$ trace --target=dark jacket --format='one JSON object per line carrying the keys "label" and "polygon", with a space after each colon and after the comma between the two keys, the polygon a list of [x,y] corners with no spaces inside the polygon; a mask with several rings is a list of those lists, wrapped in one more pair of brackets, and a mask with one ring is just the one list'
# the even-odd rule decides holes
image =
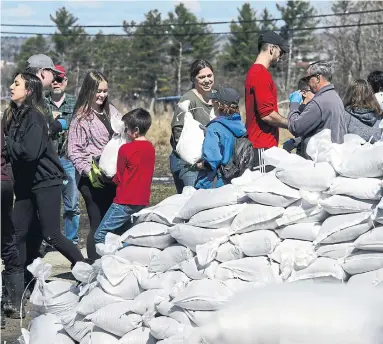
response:
{"label": "dark jacket", "polygon": [[56,152],[54,151],[52,143],[48,133],[48,124],[45,116],[35,109],[29,108],[23,108],[14,114],[7,128],[6,148],[12,167],[15,182],[14,189],[16,195],[23,194],[35,189],[57,185],[63,184],[64,172]]}
{"label": "dark jacket", "polygon": [[354,109],[346,108],[345,112],[347,127],[347,133],[356,134],[363,138],[364,140],[369,141],[372,136],[371,144],[380,140],[381,136],[381,130],[379,126],[381,120],[374,111],[366,109]]}
{"label": "dark jacket", "polygon": [[312,100],[302,109],[299,103],[290,103],[290,112],[288,116],[288,129],[295,137],[302,137],[302,153],[305,158],[309,158],[306,153],[307,144],[311,137],[325,129],[330,129],[332,141],[334,143],[343,143],[344,135],[347,133],[346,128],[346,122],[343,102],[335,90],[333,85],[331,84],[324,87],[317,92]]}
{"label": "dark jacket", "polygon": [[235,137],[241,137],[246,133],[246,129],[244,125],[241,121],[241,116],[237,113],[226,117],[224,116],[219,116],[208,124],[202,149],[202,159],[207,167],[207,169],[199,172],[195,187],[198,189],[208,189],[213,188],[214,179],[217,177],[215,187],[220,187],[224,185],[224,182],[219,172],[217,176],[218,168],[222,165],[226,165],[232,156],[235,141]]}
{"label": "dark jacket", "polygon": [[5,154],[5,146],[4,148],[5,142],[5,138],[3,129],[3,125],[1,125],[1,135],[0,139],[1,147],[1,181],[11,181],[11,178],[8,171],[6,159]]}

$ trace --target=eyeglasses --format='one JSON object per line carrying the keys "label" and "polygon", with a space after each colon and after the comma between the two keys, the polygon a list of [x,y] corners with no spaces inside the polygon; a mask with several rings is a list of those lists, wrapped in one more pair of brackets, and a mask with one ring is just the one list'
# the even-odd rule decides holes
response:
{"label": "eyeglasses", "polygon": [[59,76],[55,76],[55,77],[54,81],[58,83],[62,83],[65,79],[65,77]]}

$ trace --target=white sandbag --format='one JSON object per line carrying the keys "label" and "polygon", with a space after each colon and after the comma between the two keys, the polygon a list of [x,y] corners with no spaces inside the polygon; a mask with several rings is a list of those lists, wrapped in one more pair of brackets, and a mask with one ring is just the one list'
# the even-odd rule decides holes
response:
{"label": "white sandbag", "polygon": [[227,307],[218,313],[214,320],[201,328],[195,329],[185,344],[207,343],[234,344],[298,343],[303,344],[321,344],[325,343],[338,344],[378,344],[382,335],[382,320],[383,310],[381,290],[371,287],[348,288],[341,284],[327,285],[310,285],[309,284],[284,284],[261,289],[256,293],[252,292],[244,293],[233,299]]}
{"label": "white sandbag", "polygon": [[334,244],[329,244],[319,245],[316,249],[315,251],[318,257],[325,257],[335,259],[339,259],[344,258],[351,254],[355,249],[354,243],[355,242],[351,241],[350,242],[346,242]]}
{"label": "white sandbag", "polygon": [[164,272],[170,269],[174,266],[180,263],[185,260],[192,258],[194,255],[192,251],[188,248],[178,244],[174,244],[160,252],[152,258],[148,268],[149,272]]}
{"label": "white sandbag", "polygon": [[365,200],[360,200],[352,197],[340,195],[334,195],[330,197],[320,201],[320,205],[322,206],[324,210],[333,215],[353,213],[368,211],[372,210],[373,207],[377,205],[377,201]]}
{"label": "white sandbag", "polygon": [[234,219],[232,223],[231,228],[232,232],[239,234],[249,232],[256,230],[265,229],[275,229],[277,225],[274,220],[283,214],[284,210],[282,207],[275,207],[267,206],[256,204],[248,204]]}
{"label": "white sandbag", "polygon": [[169,232],[172,237],[179,243],[189,248],[194,252],[196,252],[196,245],[202,245],[216,238],[229,235],[230,231],[228,227],[225,228],[209,229],[193,226],[186,224],[178,224],[173,227],[169,228]]}
{"label": "white sandbag", "polygon": [[89,294],[84,296],[79,303],[77,308],[77,312],[85,316],[95,312],[99,309],[109,304],[124,301],[122,298],[110,295],[106,293],[99,287],[95,287]]}
{"label": "white sandbag", "polygon": [[155,338],[150,335],[150,329],[146,327],[140,327],[138,328],[125,334],[122,338],[121,337],[118,343],[121,344],[155,344],[156,342]]}
{"label": "white sandbag", "polygon": [[293,271],[287,282],[293,282],[301,280],[316,278],[327,277],[332,277],[337,279],[343,281],[347,279],[347,275],[339,263],[339,262],[333,259],[323,257],[319,257],[311,264],[307,268],[297,271]]}
{"label": "white sandbag", "polygon": [[[372,220],[380,224],[383,224],[383,209],[382,209],[379,204],[378,207],[373,210],[371,217]],[[381,201],[380,204],[382,203]]]}
{"label": "white sandbag", "polygon": [[124,259],[127,260],[132,263],[136,263],[140,264],[144,266],[148,266],[152,258],[160,252],[162,252],[160,250],[156,248],[146,247],[142,247],[130,245],[128,246],[123,248],[115,253],[115,255]]}
{"label": "white sandbag", "polygon": [[74,266],[71,271],[76,280],[88,284],[95,280],[96,277],[98,273],[95,268],[91,265],[81,261],[78,261]]}
{"label": "white sandbag", "polygon": [[224,281],[228,279],[238,278],[245,281],[259,282],[266,284],[280,283],[281,279],[279,275],[279,268],[278,264],[273,263],[269,262],[266,257],[248,257],[239,260],[226,262],[219,265],[215,275],[215,279]]}
{"label": "white sandbag", "polygon": [[285,168],[278,168],[276,171],[276,177],[286,184],[292,187],[309,191],[323,191],[329,188],[329,187],[335,178],[336,174],[334,170],[330,164],[326,162],[321,162],[312,167],[296,165],[298,166],[289,166]]}
{"label": "white sandbag", "polygon": [[92,331],[95,326],[94,323],[85,320],[85,317],[77,313],[75,310],[70,313],[60,317],[61,322],[64,327],[65,331],[70,335],[70,337],[79,342],[89,333]]}
{"label": "white sandbag", "polygon": [[277,194],[262,192],[264,193],[258,192],[253,192],[249,193],[245,193],[250,199],[256,203],[260,204],[265,205],[280,207],[286,207],[298,200],[296,199],[298,198],[294,198],[278,195]]}
{"label": "white sandbag", "polygon": [[53,314],[47,313],[48,314],[43,314],[31,320],[29,327],[29,344],[45,344],[56,343],[56,339],[57,335],[63,328],[63,327],[59,319]]}
{"label": "white sandbag", "polygon": [[231,224],[234,218],[245,206],[245,204],[234,204],[232,205],[224,206],[206,210],[200,212],[192,216],[189,221],[188,225],[205,228],[219,228],[230,227]]}
{"label": "white sandbag", "polygon": [[175,306],[172,302],[166,301],[164,301],[157,305],[157,310],[161,315],[169,317],[179,322],[179,323],[187,325],[192,326],[192,324],[188,316],[186,315],[185,310],[177,306]]}
{"label": "white sandbag", "polygon": [[123,134],[115,134],[109,141],[104,148],[100,157],[99,164],[100,169],[107,177],[112,178],[116,173],[118,152],[121,146],[129,142],[129,140],[126,134],[122,133]]}
{"label": "white sandbag", "polygon": [[265,283],[244,281],[239,279],[229,279],[221,282],[225,283],[224,284],[232,290],[233,294],[236,294],[251,290],[255,290],[255,289],[264,287],[266,285],[264,284]]}
{"label": "white sandbag", "polygon": [[142,292],[142,290],[139,285],[137,279],[133,271],[126,275],[125,277],[121,282],[115,285],[111,284],[111,282],[102,274],[97,275],[97,280],[102,288],[107,294],[114,296],[119,297],[125,300],[132,300],[138,295]]}
{"label": "white sandbag", "polygon": [[251,171],[250,169],[246,169],[242,175],[240,177],[234,178],[231,180],[231,184],[238,186],[245,186],[252,183],[253,182],[257,179],[262,176],[262,173],[259,171]]}
{"label": "white sandbag", "polygon": [[[322,243],[336,243],[350,241],[355,239],[362,234],[368,231],[372,227],[369,224],[369,218],[371,214],[370,212],[363,212],[359,213],[333,216],[325,220],[321,227],[320,231],[317,237],[314,242],[315,245]],[[331,238],[328,238],[333,235],[335,235]]]}
{"label": "white sandbag", "polygon": [[352,254],[345,258],[342,264],[343,269],[348,273],[352,275],[363,273],[370,271],[377,270],[383,267],[383,253],[379,252],[372,252],[360,251]]}
{"label": "white sandbag", "polygon": [[270,258],[279,263],[281,263],[285,256],[288,255],[294,255],[299,252],[303,252],[309,255],[314,252],[314,247],[312,243],[308,241],[288,239],[287,239],[283,241],[282,241],[269,256]]}
{"label": "white sandbag", "polygon": [[308,166],[313,165],[313,162],[305,159],[295,154],[290,154],[285,150],[281,148],[277,147],[273,147],[266,150],[262,153],[262,157],[266,165],[270,165],[276,167],[284,166],[289,165],[297,165]]}
{"label": "white sandbag", "polygon": [[362,235],[357,239],[354,243],[355,248],[363,250],[378,251],[382,252],[383,250],[383,227],[376,227]]}
{"label": "white sandbag", "polygon": [[273,231],[267,230],[260,230],[251,232],[238,235],[234,235],[230,237],[230,241],[241,249],[241,250],[246,256],[253,257],[267,255],[273,252],[275,248],[280,241],[277,235]]}
{"label": "white sandbag", "polygon": [[218,248],[215,258],[218,262],[224,262],[244,258],[244,254],[242,250],[237,246],[230,242],[227,242],[223,244]]}
{"label": "white sandbag", "polygon": [[171,318],[163,316],[161,316],[151,320],[149,323],[150,332],[153,337],[160,340],[165,339],[178,334],[189,332],[191,333],[192,327],[189,325],[182,324],[175,320]]}
{"label": "white sandbag", "polygon": [[307,223],[322,222],[330,215],[323,208],[321,205],[313,205],[308,203],[304,201],[298,201],[294,203],[287,208],[285,210],[282,216],[276,219],[277,226],[284,226],[293,224],[298,223]]}
{"label": "white sandbag", "polygon": [[371,271],[359,274],[356,274],[350,277],[347,284],[348,286],[359,285],[364,286],[368,285],[377,286],[383,287],[383,268],[380,269]]}
{"label": "white sandbag", "polygon": [[182,219],[188,220],[194,215],[202,211],[229,205],[240,203],[245,199],[245,194],[240,187],[233,185],[229,184],[219,188],[209,189],[200,189],[196,191],[185,205],[179,212],[178,217]]}
{"label": "white sandbag", "polygon": [[213,261],[207,264],[208,265],[203,265],[199,264],[197,256],[182,262],[177,266],[173,269],[178,269],[185,273],[190,279],[195,280],[199,280],[207,278],[214,278],[215,273],[219,265],[218,261]]}
{"label": "white sandbag", "polygon": [[315,162],[324,162],[329,161],[329,152],[332,146],[331,131],[330,129],[324,129],[310,138],[307,145],[305,153]]}
{"label": "white sandbag", "polygon": [[137,267],[135,273],[138,281],[141,287],[146,290],[153,289],[163,289],[169,293],[175,285],[179,283],[182,283],[186,285],[189,281],[189,279],[183,272],[179,271],[167,271],[163,273],[151,273],[147,271],[144,267]]}
{"label": "white sandbag", "polygon": [[138,314],[143,315],[148,312],[156,312],[156,306],[162,302],[169,299],[169,294],[165,290],[161,289],[152,289],[143,292],[135,298],[132,303],[131,308],[132,312]]}
{"label": "white sandbag", "polygon": [[217,310],[223,307],[232,296],[234,292],[223,283],[217,280],[204,279],[202,280],[191,281],[187,288],[172,300],[173,304],[185,309],[196,310],[203,310],[207,311],[212,310]]}
{"label": "white sandbag", "polygon": [[192,323],[198,326],[202,326],[207,323],[213,318],[216,313],[216,311],[196,311],[185,309],[184,311],[185,313]]}
{"label": "white sandbag", "polygon": [[167,225],[172,225],[180,210],[186,203],[192,195],[196,190],[192,187],[184,187],[182,194],[178,194],[170,196],[154,206],[142,209],[141,211],[133,215],[136,223],[149,222],[154,222],[161,223]]}
{"label": "white sandbag", "polygon": [[126,302],[121,302],[110,304],[97,310],[97,311],[91,314],[87,315],[85,319],[92,321],[95,325],[107,332],[115,335],[121,337],[127,333],[141,326],[142,320],[141,316],[132,312],[131,313],[131,309],[132,301],[124,301]]}
{"label": "white sandbag", "polygon": [[355,179],[339,176],[335,178],[330,187],[326,192],[332,195],[345,195],[353,197],[360,199],[371,200],[380,200],[382,197],[382,180],[375,178],[357,178]]}
{"label": "white sandbag", "polygon": [[101,329],[97,328],[92,332],[83,338],[80,344],[119,344],[119,338],[116,336],[106,332]]}
{"label": "white sandbag", "polygon": [[152,222],[146,222],[135,225],[123,234],[121,236],[121,241],[125,242],[132,245],[148,247],[152,247],[160,249],[164,249],[174,243],[174,239],[170,235],[168,231],[169,227],[163,224]]}
{"label": "white sandbag", "polygon": [[342,176],[352,178],[374,178],[383,176],[383,145],[378,143],[372,145],[367,143],[363,145],[349,144],[344,143],[340,145],[336,144],[333,144],[330,152],[331,163],[335,170]]}
{"label": "white sandbag", "polygon": [[280,229],[275,230],[279,237],[283,239],[292,239],[310,241],[314,241],[318,234],[321,228],[321,224],[317,222],[312,223],[304,223],[292,224],[284,227]]}
{"label": "white sandbag", "polygon": [[[189,104],[185,104],[184,119],[184,123],[180,137],[176,146],[176,151],[182,159],[191,165],[194,165],[197,161],[201,159],[202,153],[202,149],[204,138],[204,131],[200,127],[201,123],[194,119],[192,113],[188,110]],[[186,100],[184,103],[189,103],[191,102]]]}

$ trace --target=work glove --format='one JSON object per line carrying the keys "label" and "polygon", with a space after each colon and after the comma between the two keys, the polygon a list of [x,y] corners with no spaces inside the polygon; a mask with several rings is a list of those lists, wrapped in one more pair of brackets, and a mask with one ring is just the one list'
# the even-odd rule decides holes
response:
{"label": "work glove", "polygon": [[296,148],[296,143],[295,139],[292,138],[288,140],[283,143],[283,149],[289,152],[290,152],[294,149]]}
{"label": "work glove", "polygon": [[300,104],[303,100],[302,96],[300,91],[296,91],[292,93],[291,93],[289,97],[290,104],[291,103],[298,103]]}
{"label": "work glove", "polygon": [[102,188],[104,185],[101,180],[102,176],[102,173],[98,166],[92,161],[91,169],[88,175],[90,181],[93,187],[98,188]]}

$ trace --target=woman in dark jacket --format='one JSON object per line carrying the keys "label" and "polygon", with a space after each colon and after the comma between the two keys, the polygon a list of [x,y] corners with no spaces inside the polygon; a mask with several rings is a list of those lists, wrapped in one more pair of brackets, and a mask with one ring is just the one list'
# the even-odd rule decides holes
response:
{"label": "woman in dark jacket", "polygon": [[[15,229],[17,245],[22,266],[27,263],[27,250],[30,243],[28,237],[41,237],[66,257],[73,265],[78,261],[84,261],[83,256],[77,247],[60,232],[61,195],[64,173],[57,154],[54,150],[48,131],[48,125],[43,112],[44,107],[41,80],[36,76],[29,73],[19,73],[11,86],[11,103],[5,114],[6,130],[6,151],[11,163],[14,177],[14,191],[16,198],[13,213],[13,222]],[[30,226],[37,215],[41,226]],[[40,245],[35,245],[37,250]]]}
{"label": "woman in dark jacket", "polygon": [[382,112],[371,87],[367,81],[362,79],[357,79],[352,81],[348,87],[344,99],[345,113],[346,117],[347,133],[357,134],[358,135],[368,142],[371,138],[372,143],[380,140],[381,136],[381,130],[379,126],[381,119]]}

